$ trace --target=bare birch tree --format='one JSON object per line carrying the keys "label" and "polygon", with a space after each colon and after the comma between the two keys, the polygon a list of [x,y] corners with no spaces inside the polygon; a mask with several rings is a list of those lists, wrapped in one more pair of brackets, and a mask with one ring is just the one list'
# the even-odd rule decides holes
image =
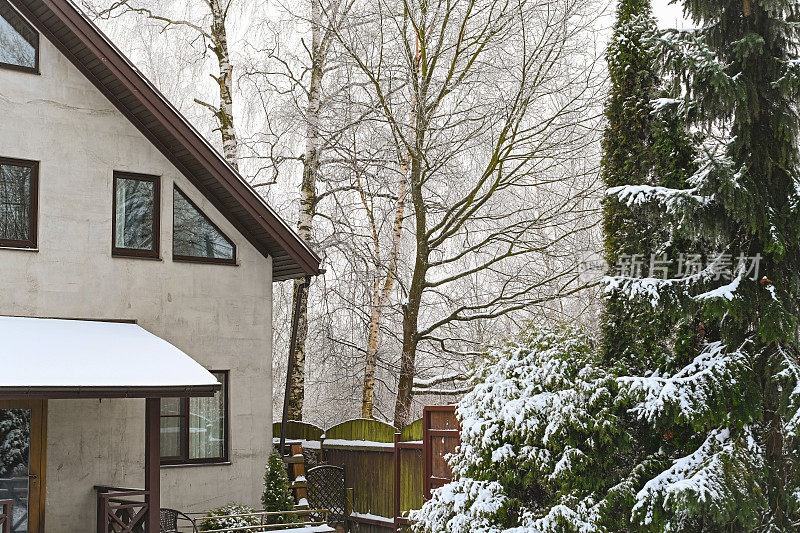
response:
{"label": "bare birch tree", "polygon": [[218,74],[210,74],[218,88],[219,100],[215,105],[194,97],[195,102],[211,111],[216,120],[221,137],[223,154],[229,163],[238,171],[239,153],[234,115],[233,66],[229,47],[227,26],[229,13],[234,0],[202,0],[202,4],[207,10],[206,14],[198,17],[199,21],[190,20],[181,15],[183,9],[187,8],[187,3],[170,0],[166,2],[147,2],[143,0],[114,0],[104,1],[99,6],[97,0],[90,1],[84,0],[84,5],[96,18],[113,19],[132,14],[141,16],[161,26],[162,31],[178,27],[186,29],[202,40],[203,49],[211,52],[218,68]]}
{"label": "bare birch tree", "polygon": [[365,100],[373,101],[398,150],[409,158],[408,181],[414,247],[406,279],[402,279],[402,338],[394,422],[397,427],[405,427],[411,412],[417,353],[422,344],[437,346],[442,353],[459,351],[461,326],[472,321],[488,321],[538,306],[580,290],[572,241],[595,223],[585,200],[591,189],[591,169],[576,173],[566,162],[582,157],[592,147],[599,88],[590,28],[597,14],[592,0],[372,0],[336,34],[364,77]]}
{"label": "bare birch tree", "polygon": [[[332,60],[333,48],[337,43],[335,36],[336,27],[346,18],[355,0],[310,0],[306,6],[292,6],[291,16],[307,24],[309,41],[302,39],[295,45],[306,53],[298,55],[295,49],[282,50],[281,44],[276,44],[262,60],[256,62],[245,72],[253,87],[259,85],[255,80],[261,81],[258,91],[286,92],[295,96],[294,104],[299,108],[304,132],[303,153],[298,158],[302,164],[296,227],[300,238],[310,244],[315,244],[314,221],[320,201],[337,191],[319,190],[322,177],[321,157],[334,135],[323,123],[329,110],[324,101],[326,78],[336,67],[336,62]],[[295,362],[290,374],[289,419],[302,421],[305,396],[305,384],[308,337],[308,292],[302,280],[295,280],[291,308],[299,310]],[[280,28],[275,28],[276,42],[280,43]],[[293,156],[280,155],[279,159],[284,160]],[[281,164],[273,158],[273,166]]]}
{"label": "bare birch tree", "polygon": [[[374,418],[374,392],[383,314],[389,303],[397,280],[403,234],[406,201],[408,193],[407,165],[403,165],[398,181],[396,205],[391,232],[391,240],[389,256],[384,269],[380,268],[381,262],[376,260],[377,272],[374,278],[371,295],[367,345],[365,355],[365,367],[362,391],[362,418]],[[367,210],[375,258],[379,259],[382,254],[381,246],[382,240],[374,209],[370,208],[368,198],[359,182],[359,193],[366,212]]]}

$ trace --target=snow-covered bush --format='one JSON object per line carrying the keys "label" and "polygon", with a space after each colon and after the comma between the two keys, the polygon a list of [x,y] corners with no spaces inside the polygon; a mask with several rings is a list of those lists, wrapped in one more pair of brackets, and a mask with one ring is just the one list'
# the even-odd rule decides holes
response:
{"label": "snow-covered bush", "polygon": [[532,330],[516,343],[491,352],[476,378],[476,387],[459,403],[458,414],[462,424],[462,444],[450,460],[456,480],[433,492],[431,500],[411,516],[420,531],[440,533],[485,533],[507,531],[594,531],[602,517],[594,495],[607,493],[605,473],[612,468],[615,459],[608,451],[624,432],[616,422],[612,406],[614,380],[594,364],[596,349],[593,338],[578,329],[563,328],[550,330]]}
{"label": "snow-covered bush", "polygon": [[[236,504],[231,504],[209,511],[200,521],[199,531],[209,531],[218,529],[242,527],[259,525],[260,520],[256,517],[234,517],[230,515],[239,515],[253,513],[256,511],[249,506]],[[258,531],[258,527],[247,531],[253,532]]]}

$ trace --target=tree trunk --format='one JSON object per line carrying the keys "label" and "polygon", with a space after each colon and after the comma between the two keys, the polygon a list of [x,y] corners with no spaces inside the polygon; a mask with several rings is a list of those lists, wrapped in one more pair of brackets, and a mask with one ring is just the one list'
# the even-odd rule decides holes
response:
{"label": "tree trunk", "polygon": [[[382,289],[380,287],[380,279],[376,279],[373,289],[372,307],[371,311],[362,399],[362,418],[374,418],[374,394],[375,376],[380,336],[380,327],[383,310],[388,301],[395,283],[401,243],[405,203],[408,189],[405,170],[401,175],[398,191],[398,201],[392,233],[392,248],[386,275]],[[379,252],[379,245],[376,239],[376,253]],[[377,232],[374,236],[377,240]]]}
{"label": "tree trunk", "polygon": [[[421,181],[421,159],[413,154],[411,164],[410,189],[415,212],[417,249],[414,270],[409,288],[408,300],[403,306],[403,343],[401,355],[401,364],[395,408],[394,423],[396,428],[401,429],[407,425],[409,421],[413,396],[413,383],[415,375],[415,363],[416,351],[419,340],[418,329],[419,313],[429,265],[430,250],[426,234],[427,229],[425,205]],[[417,140],[418,146],[422,141],[422,131],[419,125],[422,121],[417,117]]]}
{"label": "tree trunk", "polygon": [[375,378],[380,331],[380,323],[382,311],[380,281],[377,277],[373,286],[372,307],[370,317],[369,332],[366,357],[365,370],[362,393],[362,418],[369,419],[373,418],[374,414],[374,394]]}
{"label": "tree trunk", "polygon": [[230,58],[226,28],[227,6],[222,5],[225,0],[210,0],[209,4],[212,12],[212,23],[211,34],[214,42],[211,48],[217,58],[220,72],[219,77],[212,76],[218,84],[220,93],[220,104],[215,113],[219,123],[219,129],[221,134],[224,158],[238,171],[238,145],[234,122],[232,83],[232,73],[233,69]]}
{"label": "tree trunk", "polygon": [[[297,334],[295,352],[295,363],[292,369],[290,381],[288,420],[302,420],[303,414],[305,374],[304,376],[306,353],[306,343],[308,328],[307,315],[308,293],[309,288],[304,286],[304,280],[298,279],[294,281],[293,304],[300,298],[300,311],[297,323]],[[298,309],[295,304],[292,309]]]}
{"label": "tree trunk", "polygon": [[[311,242],[315,209],[317,199],[316,186],[319,172],[321,89],[323,78],[323,61],[320,48],[322,37],[322,10],[319,0],[312,0],[312,65],[309,89],[309,100],[306,119],[306,151],[303,160],[303,176],[300,189],[300,201],[297,228],[300,238],[307,243]],[[307,333],[308,329],[308,296],[307,291],[300,295],[298,289],[302,281],[296,280],[293,301],[293,309],[297,308],[297,297],[301,298],[299,310],[298,331],[295,362],[291,375],[289,408],[290,420],[302,420],[304,397],[304,383]]]}

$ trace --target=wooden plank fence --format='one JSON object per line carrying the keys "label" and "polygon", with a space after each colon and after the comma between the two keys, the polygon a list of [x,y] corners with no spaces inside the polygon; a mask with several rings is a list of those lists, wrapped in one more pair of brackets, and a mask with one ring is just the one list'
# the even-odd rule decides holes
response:
{"label": "wooden plank fence", "polygon": [[[445,455],[454,451],[459,442],[458,429],[454,406],[425,408],[422,419],[416,421],[399,432],[391,425],[376,420],[358,419],[344,422],[326,430],[306,423],[290,422],[287,426],[287,441],[303,441],[320,449],[320,459],[323,463],[343,467],[345,472],[345,484],[351,491],[351,521],[357,524],[359,533],[385,533],[402,528],[409,524],[405,517],[409,511],[421,508],[430,488],[443,484],[451,475],[444,459]],[[280,422],[273,426],[273,435],[280,435]]]}

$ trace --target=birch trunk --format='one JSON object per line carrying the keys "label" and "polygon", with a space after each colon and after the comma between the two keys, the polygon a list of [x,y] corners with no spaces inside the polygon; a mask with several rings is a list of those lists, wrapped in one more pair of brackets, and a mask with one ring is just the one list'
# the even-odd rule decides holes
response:
{"label": "birch trunk", "polygon": [[[400,252],[404,214],[405,203],[408,187],[405,172],[402,172],[398,188],[398,201],[392,233],[392,248],[385,279],[381,289],[380,278],[376,279],[373,289],[372,306],[370,317],[368,341],[362,399],[362,418],[374,418],[374,395],[377,354],[381,335],[380,331],[382,314],[391,294],[395,283]],[[377,233],[374,232],[376,255],[380,251]]]}
{"label": "birch trunk", "polygon": [[[312,65],[306,121],[306,149],[303,161],[303,175],[300,190],[300,200],[297,227],[300,238],[307,243],[311,242],[313,227],[313,220],[317,198],[316,186],[319,175],[319,165],[321,141],[320,132],[321,91],[324,72],[321,49],[322,37],[322,8],[319,0],[311,0],[312,14]],[[289,416],[291,420],[302,420],[304,396],[306,349],[306,342],[308,327],[308,311],[307,290],[300,294],[299,287],[302,281],[297,279],[293,298],[293,309],[299,309],[297,342],[296,347],[295,364],[291,374],[289,406]],[[299,308],[295,306],[301,297]]]}
{"label": "birch trunk", "polygon": [[238,171],[238,145],[234,122],[232,80],[233,76],[233,67],[231,62],[227,36],[226,22],[227,12],[230,3],[223,0],[209,0],[209,4],[212,14],[211,36],[214,44],[210,47],[217,58],[220,73],[218,77],[212,75],[219,87],[220,97],[219,108],[214,111],[218,120],[222,141],[223,152],[225,159]]}

